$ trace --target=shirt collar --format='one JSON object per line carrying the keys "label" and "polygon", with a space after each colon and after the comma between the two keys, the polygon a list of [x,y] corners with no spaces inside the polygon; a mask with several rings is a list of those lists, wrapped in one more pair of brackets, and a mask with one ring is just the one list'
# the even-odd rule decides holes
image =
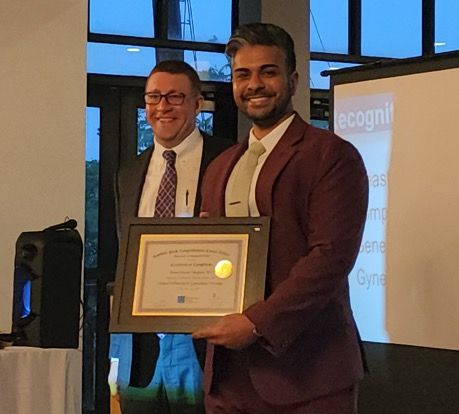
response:
{"label": "shirt collar", "polygon": [[162,157],[163,152],[167,150],[172,150],[176,153],[178,158],[185,156],[193,150],[199,143],[202,139],[202,136],[199,130],[195,128],[190,135],[187,136],[181,143],[176,146],[171,148],[167,148],[163,146],[159,143],[155,141],[155,149],[154,154],[157,154]]}
{"label": "shirt collar", "polygon": [[257,141],[261,142],[265,148],[267,153],[271,151],[281,138],[290,125],[294,118],[295,114],[293,114],[283,121],[270,132],[260,140],[256,138],[253,132],[253,127],[250,131],[249,138],[249,145],[254,142]]}

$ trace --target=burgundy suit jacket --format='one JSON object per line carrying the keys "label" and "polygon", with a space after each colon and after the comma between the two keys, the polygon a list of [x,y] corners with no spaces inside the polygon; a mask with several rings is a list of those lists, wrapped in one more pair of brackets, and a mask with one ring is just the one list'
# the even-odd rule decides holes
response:
{"label": "burgundy suit jacket", "polygon": [[[330,132],[312,127],[296,114],[293,121],[263,165],[256,185],[256,201],[261,216],[271,216],[271,227],[265,300],[255,304],[244,312],[263,336],[256,343],[241,351],[230,351],[222,347],[208,347],[205,371],[205,388],[208,393],[225,369],[225,355],[229,352],[243,352],[247,355],[249,373],[254,387],[263,400],[275,404],[288,404],[306,401],[333,393],[352,385],[361,379],[363,371],[358,335],[350,306],[348,275],[354,264],[361,240],[368,201],[368,179],[362,159],[353,146]],[[202,209],[212,217],[225,215],[224,195],[227,181],[234,165],[247,148],[247,140],[223,152],[209,165],[204,177],[202,189]]]}

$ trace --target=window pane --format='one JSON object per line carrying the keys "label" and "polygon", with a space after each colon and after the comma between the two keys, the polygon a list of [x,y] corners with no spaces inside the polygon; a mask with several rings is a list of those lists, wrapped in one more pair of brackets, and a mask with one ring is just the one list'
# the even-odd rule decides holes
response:
{"label": "window pane", "polygon": [[196,0],[184,1],[172,0],[169,15],[169,38],[172,39],[219,43],[226,43],[231,33],[231,17],[232,0],[218,0],[218,6],[216,0]]}
{"label": "window pane", "polygon": [[405,57],[418,56],[422,54],[422,38],[421,34],[422,18],[422,0],[388,0],[382,1],[366,0],[362,0],[362,54],[370,56],[393,57],[400,58]]}
{"label": "window pane", "polygon": [[344,53],[348,53],[348,0],[310,0],[310,50],[316,52]]}
{"label": "window pane", "polygon": [[144,151],[150,147],[153,143],[153,135],[151,127],[148,123],[146,119],[146,112],[144,108],[138,108],[137,111],[137,155],[141,154]]}
{"label": "window pane", "polygon": [[229,60],[225,54],[221,53],[190,51],[185,51],[184,60],[192,66],[198,73],[201,80],[205,81],[209,80],[231,82],[231,72]]}
{"label": "window pane", "polygon": [[85,241],[84,258],[85,268],[93,268],[97,267],[98,246],[99,204],[99,159],[100,131],[100,108],[92,107],[86,108],[86,185],[85,208]]}
{"label": "window pane", "polygon": [[98,43],[87,43],[87,72],[91,73],[119,75],[147,76],[155,64],[155,48],[143,47]]}
{"label": "window pane", "polygon": [[[156,49],[149,47],[142,47],[123,45],[99,43],[87,43],[87,73],[134,76],[147,76],[156,63]],[[190,51],[174,51],[173,58],[178,59],[182,58],[194,68],[198,73],[201,80],[223,81],[228,82],[231,80],[231,75],[229,61],[225,54],[221,53]],[[160,50],[162,59],[172,58],[168,50]]]}
{"label": "window pane", "polygon": [[455,0],[436,0],[435,5],[435,51],[438,53],[455,50],[459,50],[459,32],[458,28],[459,6],[459,1]]}
{"label": "window pane", "polygon": [[329,128],[329,121],[327,120],[323,120],[311,119],[310,122],[310,124],[318,128],[328,130]]}
{"label": "window pane", "polygon": [[357,64],[344,63],[340,62],[313,61],[312,61],[310,61],[310,89],[330,89],[330,81],[329,76],[325,77],[321,76],[321,72],[327,70],[331,70],[349,67],[357,66]]}
{"label": "window pane", "polygon": [[129,36],[150,37],[154,37],[154,28],[152,4],[152,0],[137,0],[133,1],[121,0],[90,0],[90,32],[96,33],[124,35]]}
{"label": "window pane", "polygon": [[209,135],[213,135],[213,113],[211,112],[200,112],[202,113],[198,114],[196,118],[197,126],[200,130],[208,134]]}
{"label": "window pane", "polygon": [[[150,147],[153,143],[153,135],[152,130],[146,119],[146,112],[144,108],[137,108],[137,155],[141,154],[144,151]],[[210,135],[213,135],[213,112],[202,112],[196,116],[196,124],[199,129],[205,132]]]}

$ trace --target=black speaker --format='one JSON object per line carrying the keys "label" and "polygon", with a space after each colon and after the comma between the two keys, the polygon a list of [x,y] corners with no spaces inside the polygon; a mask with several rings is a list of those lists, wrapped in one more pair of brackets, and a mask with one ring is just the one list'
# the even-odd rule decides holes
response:
{"label": "black speaker", "polygon": [[79,233],[76,229],[76,220],[70,220],[59,225],[52,226],[42,231],[22,232],[16,242],[13,303],[13,331],[18,337],[15,344],[19,345],[49,348],[78,348],[79,339],[80,299],[83,243]]}

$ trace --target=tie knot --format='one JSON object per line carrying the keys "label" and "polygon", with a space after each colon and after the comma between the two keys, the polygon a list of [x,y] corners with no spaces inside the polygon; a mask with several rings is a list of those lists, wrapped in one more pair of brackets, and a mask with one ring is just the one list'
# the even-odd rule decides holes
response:
{"label": "tie knot", "polygon": [[262,155],[266,150],[264,146],[258,141],[256,141],[249,145],[248,152],[253,154],[257,156],[258,157]]}
{"label": "tie knot", "polygon": [[176,155],[175,151],[171,150],[165,150],[162,155],[165,160],[169,163],[175,164],[176,156]]}

